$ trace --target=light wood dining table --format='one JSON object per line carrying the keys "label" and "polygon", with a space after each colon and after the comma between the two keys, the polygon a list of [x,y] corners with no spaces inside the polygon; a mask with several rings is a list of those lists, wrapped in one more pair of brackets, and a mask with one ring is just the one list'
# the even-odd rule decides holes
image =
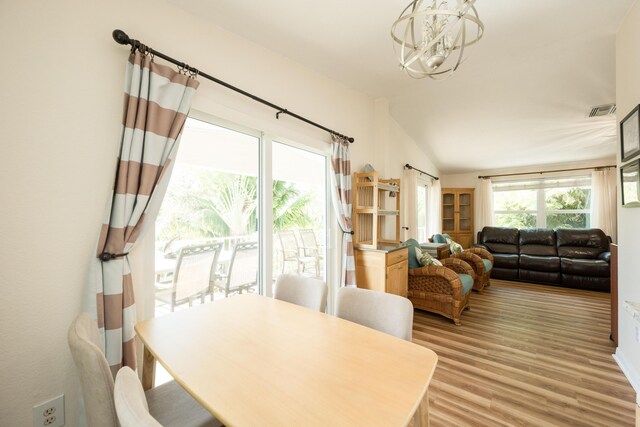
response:
{"label": "light wood dining table", "polygon": [[405,426],[413,419],[415,427],[428,425],[428,387],[437,363],[437,355],[429,349],[348,321],[285,302],[253,294],[246,294],[214,302],[137,323],[135,329],[144,346],[143,385],[146,390],[153,387],[155,360],[159,361],[181,386],[226,426]]}

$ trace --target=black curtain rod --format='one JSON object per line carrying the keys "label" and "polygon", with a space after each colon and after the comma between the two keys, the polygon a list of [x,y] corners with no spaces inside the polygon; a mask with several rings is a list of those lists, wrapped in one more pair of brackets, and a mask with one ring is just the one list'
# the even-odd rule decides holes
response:
{"label": "black curtain rod", "polygon": [[543,174],[547,173],[566,172],[570,171],[591,170],[596,170],[612,168],[616,168],[616,165],[606,165],[608,166],[603,166],[589,167],[568,169],[554,170],[548,171],[528,172],[520,173],[502,174],[496,175],[478,176],[479,179],[485,179],[497,177],[517,176],[522,175]]}
{"label": "black curtain rod", "polygon": [[113,31],[112,36],[116,42],[122,45],[131,45],[133,49],[140,49],[145,52],[148,52],[190,72],[196,74],[252,99],[277,110],[276,116],[277,120],[281,114],[285,114],[328,132],[339,137],[345,138],[348,142],[353,143],[354,139],[312,121],[306,118],[243,90],[210,75],[153,49],[148,46],[143,44],[138,40],[132,39],[122,30],[117,29]]}
{"label": "black curtain rod", "polygon": [[430,177],[436,180],[439,180],[439,178],[435,176],[421,170],[414,167],[407,163],[404,167],[406,169],[412,169],[417,171],[421,173],[422,174],[428,175]]}

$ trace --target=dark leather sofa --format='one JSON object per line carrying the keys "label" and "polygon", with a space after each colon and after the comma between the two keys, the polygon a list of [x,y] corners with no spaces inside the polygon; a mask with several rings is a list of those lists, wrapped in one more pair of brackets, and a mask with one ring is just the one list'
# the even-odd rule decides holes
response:
{"label": "dark leather sofa", "polygon": [[478,246],[486,248],[494,257],[494,264],[491,278],[522,281],[601,291],[610,291],[609,244],[610,240],[601,229],[522,229],[495,227],[485,227],[478,234]]}

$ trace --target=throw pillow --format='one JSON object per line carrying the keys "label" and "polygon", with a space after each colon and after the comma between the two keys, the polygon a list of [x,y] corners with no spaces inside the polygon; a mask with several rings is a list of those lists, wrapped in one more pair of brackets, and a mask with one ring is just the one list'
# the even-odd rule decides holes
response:
{"label": "throw pillow", "polygon": [[446,241],[450,246],[450,250],[452,254],[460,253],[464,251],[463,250],[462,246],[451,239],[447,237]]}
{"label": "throw pillow", "polygon": [[415,249],[416,253],[416,257],[421,266],[442,266],[442,263],[437,259],[431,256],[426,250],[422,251],[420,248],[416,247]]}

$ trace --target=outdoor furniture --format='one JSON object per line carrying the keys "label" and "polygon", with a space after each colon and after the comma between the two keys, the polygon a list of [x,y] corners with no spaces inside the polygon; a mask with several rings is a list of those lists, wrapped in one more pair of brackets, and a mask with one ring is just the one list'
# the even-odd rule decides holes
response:
{"label": "outdoor furniture", "polygon": [[234,247],[229,264],[229,270],[227,276],[222,280],[222,284],[218,281],[214,281],[213,286],[213,290],[221,290],[224,294],[225,298],[234,293],[241,293],[257,286],[258,282],[259,257],[258,250],[258,243],[254,241],[236,243]]}
{"label": "outdoor furniture", "polygon": [[323,258],[323,254],[319,245],[318,245],[315,232],[311,229],[300,229],[299,233],[302,244],[302,250],[304,256],[310,256],[315,258],[316,262],[316,276],[320,276],[320,262]]}
{"label": "outdoor furniture", "polygon": [[305,256],[301,250],[296,237],[294,231],[280,231],[278,234],[281,245],[282,259],[282,273],[284,273],[286,262],[295,262],[296,264],[298,273],[304,272],[306,265],[313,263],[316,269],[316,276],[319,276],[319,267],[317,257],[311,256]]}
{"label": "outdoor furniture", "polygon": [[157,290],[155,296],[157,300],[171,304],[171,312],[179,305],[187,302],[191,308],[194,299],[199,298],[203,303],[205,295],[210,292],[210,278],[213,265],[220,253],[222,244],[217,242],[215,243],[187,246],[179,250],[172,282],[170,287],[166,289]]}
{"label": "outdoor furniture", "polygon": [[428,387],[437,364],[437,355],[430,349],[336,317],[256,294],[246,294],[140,322],[134,327],[144,347],[143,387],[152,384],[156,359],[209,411],[216,414],[229,426],[303,426],[308,427],[407,426],[414,414],[420,415],[415,425],[428,425]]}
{"label": "outdoor furniture", "polygon": [[[114,382],[113,375],[104,354],[103,339],[100,334],[96,322],[86,313],[81,313],[72,323],[68,332],[68,342],[80,379],[88,425],[94,427],[112,427],[118,425],[114,396]],[[149,389],[146,393],[146,397],[151,415],[165,426],[187,426],[212,427],[222,425],[179,385],[173,380],[158,387]]]}
{"label": "outdoor furniture", "polygon": [[410,300],[400,296],[384,292],[362,289],[351,287],[339,288],[337,304],[336,316],[391,335],[404,340],[411,341],[413,324],[413,306]]}
{"label": "outdoor furniture", "polygon": [[322,280],[294,274],[282,274],[277,278],[275,286],[274,298],[309,308],[316,311],[324,312],[326,307],[327,293],[327,286]]}

